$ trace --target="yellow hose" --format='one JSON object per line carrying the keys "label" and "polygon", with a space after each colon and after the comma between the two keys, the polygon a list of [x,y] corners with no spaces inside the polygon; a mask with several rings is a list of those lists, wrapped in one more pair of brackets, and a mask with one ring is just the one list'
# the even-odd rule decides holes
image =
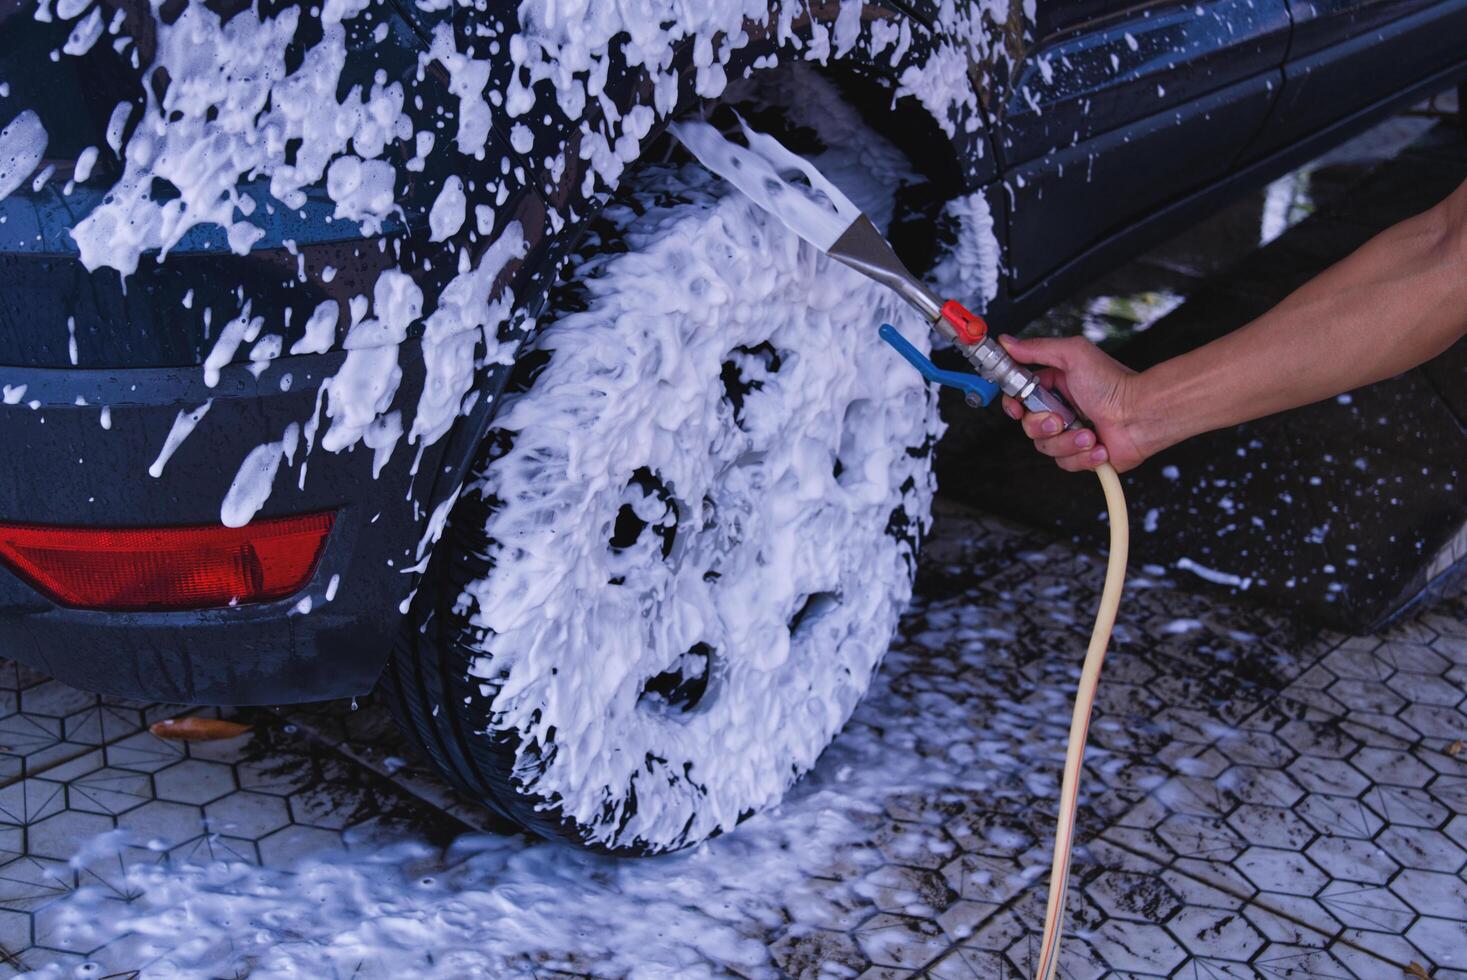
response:
{"label": "yellow hose", "polygon": [[1110,546],[1105,582],[1080,677],[1072,716],[1058,811],[1054,852],[1047,907],[1036,980],[1053,980],[1057,967],[1070,869],[1079,782],[1091,713],[1101,671],[1123,589],[1128,556],[1129,530],[1126,502],[1118,474],[1108,462],[1095,470],[1102,486],[1109,514]]}

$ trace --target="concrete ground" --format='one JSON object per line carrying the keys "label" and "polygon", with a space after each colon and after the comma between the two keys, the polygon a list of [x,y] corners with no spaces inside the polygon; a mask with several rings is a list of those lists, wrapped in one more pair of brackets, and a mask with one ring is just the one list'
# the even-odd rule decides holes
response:
{"label": "concrete ground", "polygon": [[[215,944],[206,961],[230,966],[205,975],[245,976],[285,945],[328,947],[343,921],[260,905],[221,926],[202,903],[236,887],[221,868],[258,865],[273,876],[254,880],[285,908],[295,881],[319,881],[311,856],[357,871],[403,840],[428,843],[403,862],[405,880],[454,882],[450,904],[413,903],[419,930],[490,895],[504,923],[543,902],[525,883],[553,885],[571,929],[481,932],[496,974],[612,976],[643,957],[668,975],[1030,977],[1042,914],[1052,807],[1074,681],[1104,571],[1092,549],[946,501],[924,556],[916,599],[868,702],[787,804],[691,855],[633,863],[586,857],[514,836],[444,786],[399,740],[383,708],[369,700],[234,715],[252,730],[228,740],[188,744],[154,737],[147,726],[181,710],[83,694],[9,662],[0,669],[0,957],[0,973],[51,968],[60,976],[162,975],[189,942]],[[1079,853],[1062,974],[1068,977],[1467,977],[1467,593],[1449,587],[1388,628],[1365,636],[1329,631],[1265,606],[1199,590],[1194,576],[1135,566],[1102,683],[1084,781]],[[1251,199],[1213,220],[1213,240],[1189,236],[1126,270],[1132,284],[1245,240],[1256,250],[1263,201]],[[314,959],[301,976],[397,976],[404,953],[382,942],[342,957]],[[1429,126],[1407,119],[1374,134],[1350,165],[1369,173]],[[647,887],[658,887],[655,915],[674,925],[628,947],[609,934],[648,915]],[[442,948],[420,950],[422,976],[445,974]],[[116,848],[88,844],[114,828],[128,831]],[[481,833],[477,850],[445,845],[468,832]],[[812,830],[833,821],[843,828],[834,845]],[[369,918],[385,906],[364,902],[353,914]]]}

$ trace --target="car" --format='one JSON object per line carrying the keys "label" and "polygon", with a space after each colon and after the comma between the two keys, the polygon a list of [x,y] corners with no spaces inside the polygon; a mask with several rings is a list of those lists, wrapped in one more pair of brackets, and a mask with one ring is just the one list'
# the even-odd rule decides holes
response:
{"label": "car", "polygon": [[876,218],[912,268],[1000,323],[1016,323],[1211,209],[1467,73],[1467,1],[1192,0],[735,2],[623,4],[423,0],[231,3],[190,0],[0,0],[0,652],[89,692],[194,705],[278,704],[382,692],[410,737],[459,790],[535,832],[614,854],[656,854],[704,841],[776,801],[832,741],[870,682],[906,605],[934,490],[931,459],[942,429],[934,395],[874,339],[886,319],[924,346],[926,330],[878,288],[827,262],[694,163],[667,132],[668,121],[694,115],[771,134],[815,163]]}

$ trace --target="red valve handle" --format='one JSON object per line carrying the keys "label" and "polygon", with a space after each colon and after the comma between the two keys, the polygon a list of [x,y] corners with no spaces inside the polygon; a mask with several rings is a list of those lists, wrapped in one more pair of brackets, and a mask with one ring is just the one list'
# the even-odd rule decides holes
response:
{"label": "red valve handle", "polygon": [[982,318],[972,313],[955,300],[947,300],[941,308],[941,315],[952,325],[959,341],[966,345],[975,345],[983,341],[987,334],[987,324]]}

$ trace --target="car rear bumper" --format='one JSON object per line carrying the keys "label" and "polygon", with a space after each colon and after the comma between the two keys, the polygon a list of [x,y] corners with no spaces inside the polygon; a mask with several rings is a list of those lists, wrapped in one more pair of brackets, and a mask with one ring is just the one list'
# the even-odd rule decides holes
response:
{"label": "car rear bumper", "polygon": [[[302,436],[292,462],[282,462],[260,517],[332,511],[337,517],[313,576],[301,592],[273,602],[182,612],[106,612],[60,607],[0,564],[0,653],[82,688],[116,695],[187,703],[269,704],[347,696],[370,690],[384,662],[413,582],[422,531],[444,443],[422,449],[402,439],[374,477],[374,453],[365,446],[334,455]],[[211,389],[198,368],[111,370],[0,367],[0,381],[10,403],[0,404],[0,520],[65,526],[146,527],[220,523],[220,507],[241,462],[256,446],[279,439],[293,422],[309,433],[321,382],[335,371],[345,354],[333,353],[276,359],[256,378],[246,365],[228,366]],[[207,402],[210,408],[155,478],[148,474],[180,412],[191,412]],[[422,384],[421,358],[416,341],[398,350],[403,376],[400,395],[414,400]]]}

